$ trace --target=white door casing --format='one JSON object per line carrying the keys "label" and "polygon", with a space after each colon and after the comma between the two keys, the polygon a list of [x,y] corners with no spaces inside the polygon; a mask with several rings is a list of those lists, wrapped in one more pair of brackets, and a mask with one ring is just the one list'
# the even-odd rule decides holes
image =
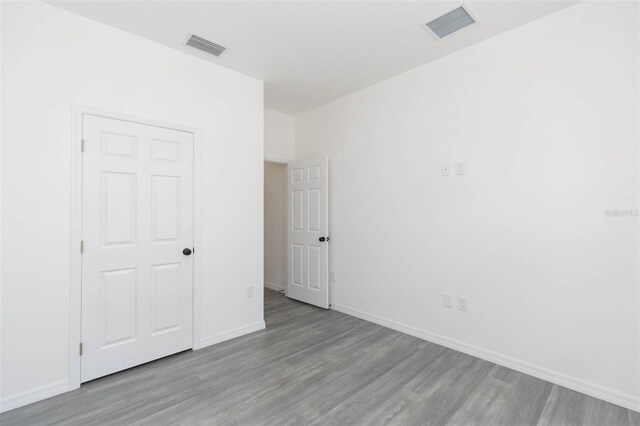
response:
{"label": "white door casing", "polygon": [[83,243],[82,266],[82,337],[81,378],[83,382],[191,348],[193,341],[193,256],[183,255],[183,248],[193,249],[193,133],[91,115],[84,115],[82,126],[85,150],[82,156],[82,237]]}
{"label": "white door casing", "polygon": [[328,208],[328,158],[323,158],[289,162],[287,166],[287,296],[295,299],[327,309],[329,305],[329,267],[328,263],[329,237]]}

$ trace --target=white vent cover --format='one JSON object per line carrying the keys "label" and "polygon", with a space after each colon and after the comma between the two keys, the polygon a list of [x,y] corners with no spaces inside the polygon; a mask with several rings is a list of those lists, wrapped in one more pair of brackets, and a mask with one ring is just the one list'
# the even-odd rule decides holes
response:
{"label": "white vent cover", "polygon": [[221,55],[227,48],[195,35],[191,35],[186,44],[190,46],[211,54],[217,57]]}
{"label": "white vent cover", "polygon": [[422,25],[424,29],[434,34],[438,38],[443,38],[472,25],[477,22],[466,7],[464,6],[460,6],[436,18],[426,22]]}

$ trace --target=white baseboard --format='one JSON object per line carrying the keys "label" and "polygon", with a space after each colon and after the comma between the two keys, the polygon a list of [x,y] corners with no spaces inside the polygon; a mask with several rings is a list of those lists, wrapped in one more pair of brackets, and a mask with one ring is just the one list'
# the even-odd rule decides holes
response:
{"label": "white baseboard", "polygon": [[63,381],[56,382],[36,388],[3,398],[0,402],[0,412],[4,412],[30,404],[62,393],[68,392],[70,388],[68,380],[61,380]]}
{"label": "white baseboard", "polygon": [[284,286],[279,285],[271,283],[265,281],[264,283],[264,287],[265,287],[272,290],[278,291],[282,291],[284,290]]}
{"label": "white baseboard", "polygon": [[352,308],[333,303],[331,309],[407,334],[491,362],[556,384],[576,391],[635,411],[640,412],[640,399],[636,397],[577,378],[566,374],[488,350],[440,335],[419,329],[402,323],[387,319]]}
{"label": "white baseboard", "polygon": [[265,329],[265,321],[258,321],[250,324],[232,329],[224,332],[211,335],[201,338],[198,347],[193,349],[199,349],[241,336],[257,331]]}

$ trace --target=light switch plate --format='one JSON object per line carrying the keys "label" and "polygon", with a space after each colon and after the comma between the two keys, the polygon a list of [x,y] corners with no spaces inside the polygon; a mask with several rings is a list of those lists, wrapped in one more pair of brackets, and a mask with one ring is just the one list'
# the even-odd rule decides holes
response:
{"label": "light switch plate", "polygon": [[442,163],[441,166],[441,174],[443,177],[450,176],[450,168],[449,163]]}
{"label": "light switch plate", "polygon": [[464,175],[465,173],[465,167],[464,162],[459,161],[455,163],[455,169],[456,175]]}

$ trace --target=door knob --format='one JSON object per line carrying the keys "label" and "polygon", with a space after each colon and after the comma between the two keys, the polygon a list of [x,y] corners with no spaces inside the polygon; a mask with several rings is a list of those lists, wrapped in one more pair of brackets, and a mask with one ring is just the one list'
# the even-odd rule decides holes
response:
{"label": "door knob", "polygon": [[189,248],[184,248],[183,250],[183,254],[187,256],[191,255],[192,254],[192,250]]}
{"label": "door knob", "polygon": [[319,241],[322,242],[329,241],[329,240],[328,236],[326,239],[323,235],[323,237],[319,237]]}

